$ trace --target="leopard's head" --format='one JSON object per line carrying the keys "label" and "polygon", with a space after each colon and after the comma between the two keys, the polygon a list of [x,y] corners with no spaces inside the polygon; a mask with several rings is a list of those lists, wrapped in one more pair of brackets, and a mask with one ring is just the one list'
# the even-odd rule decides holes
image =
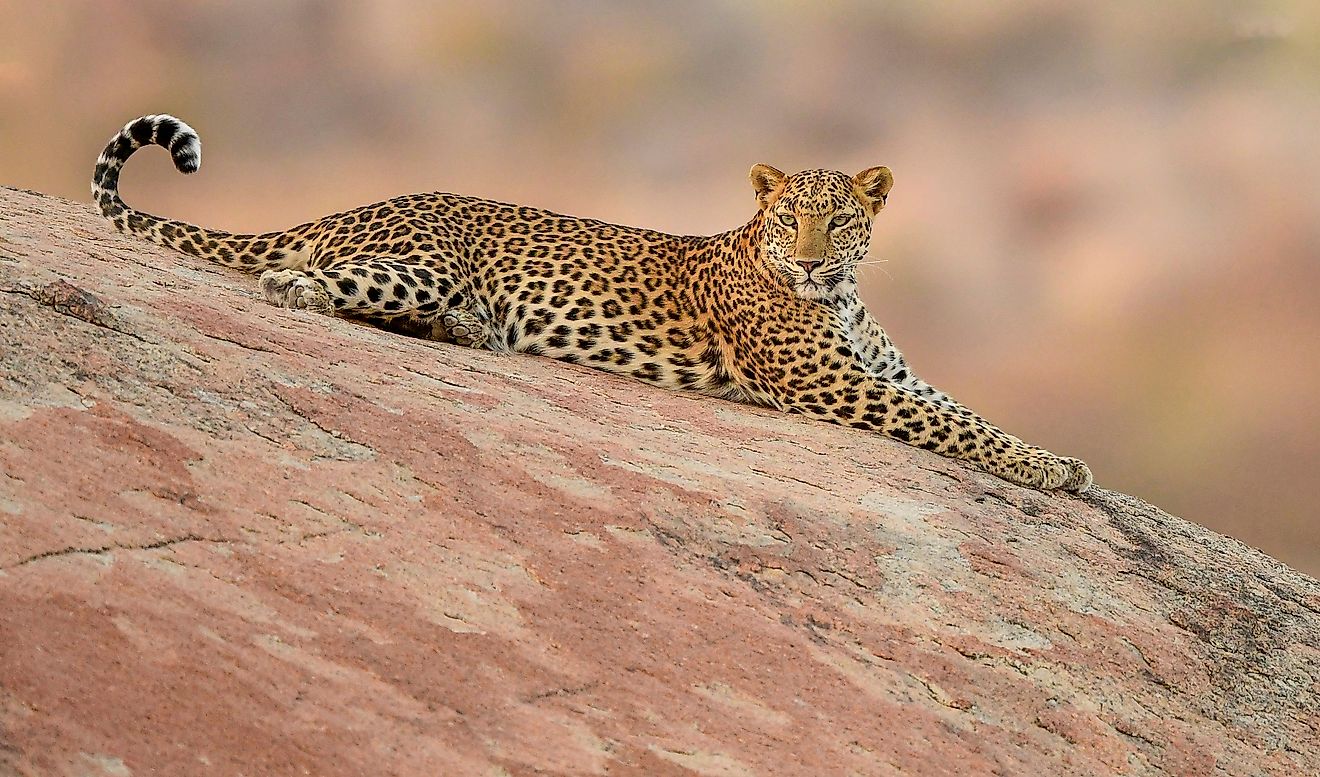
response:
{"label": "leopard's head", "polygon": [[885,204],[894,179],[887,167],[870,168],[850,177],[844,173],[824,170],[810,170],[788,175],[768,165],[758,164],[751,169],[750,178],[761,209],[762,223],[760,253],[766,268],[783,278],[796,294],[806,299],[829,300],[855,292],[857,265],[867,254],[874,217]]}

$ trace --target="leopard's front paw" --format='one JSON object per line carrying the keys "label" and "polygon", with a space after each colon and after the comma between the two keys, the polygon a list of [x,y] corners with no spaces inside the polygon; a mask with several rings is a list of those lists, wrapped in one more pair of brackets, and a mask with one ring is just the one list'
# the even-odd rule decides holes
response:
{"label": "leopard's front paw", "polygon": [[268,270],[260,276],[260,285],[264,296],[267,301],[277,306],[294,309],[304,309],[314,313],[332,314],[334,308],[326,289],[304,273],[294,270]]}
{"label": "leopard's front paw", "polygon": [[1066,460],[1040,448],[1006,453],[1006,460],[999,462],[994,461],[986,462],[985,468],[992,473],[1015,484],[1046,490],[1059,488],[1069,481],[1072,471]]}
{"label": "leopard's front paw", "polygon": [[1069,469],[1069,475],[1061,487],[1064,490],[1075,493],[1081,493],[1087,490],[1093,483],[1093,475],[1087,464],[1079,459],[1071,457],[1065,457],[1061,459]]}

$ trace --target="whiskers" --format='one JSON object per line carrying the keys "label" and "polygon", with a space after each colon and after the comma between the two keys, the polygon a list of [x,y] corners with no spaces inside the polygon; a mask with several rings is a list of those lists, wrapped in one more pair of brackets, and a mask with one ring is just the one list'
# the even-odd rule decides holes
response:
{"label": "whiskers", "polygon": [[886,259],[866,259],[856,263],[856,268],[871,267],[875,267],[883,273],[892,281],[893,277],[886,269],[880,266],[890,261]]}

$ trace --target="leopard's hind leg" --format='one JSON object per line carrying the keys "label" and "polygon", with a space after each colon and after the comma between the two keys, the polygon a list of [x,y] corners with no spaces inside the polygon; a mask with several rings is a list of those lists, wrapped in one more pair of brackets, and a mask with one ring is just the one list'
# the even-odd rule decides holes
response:
{"label": "leopard's hind leg", "polygon": [[451,279],[438,268],[385,260],[354,261],[303,270],[273,270],[262,274],[261,283],[266,300],[281,306],[364,319],[395,331],[475,348],[490,347],[493,332],[489,314],[470,292],[457,289]]}
{"label": "leopard's hind leg", "polygon": [[438,317],[451,308],[467,304],[462,294],[451,301],[452,280],[436,269],[394,261],[366,259],[336,264],[329,267],[310,267],[294,270],[270,270],[261,275],[261,287],[267,300],[283,307],[314,309],[320,312],[332,312],[351,317],[379,320],[407,319],[428,320]]}

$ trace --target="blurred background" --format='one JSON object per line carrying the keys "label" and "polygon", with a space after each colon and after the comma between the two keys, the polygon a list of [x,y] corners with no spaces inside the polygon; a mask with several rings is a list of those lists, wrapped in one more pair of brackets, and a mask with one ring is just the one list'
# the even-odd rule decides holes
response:
{"label": "blurred background", "polygon": [[1320,561],[1320,3],[1170,0],[1162,3],[700,2],[220,2],[0,0],[0,182],[87,202],[90,171],[102,144],[127,120],[152,111],[176,113],[200,130],[206,151],[200,176],[179,177],[159,150],[134,160],[124,176],[124,198],[139,208],[238,232],[275,229],[405,192],[450,190],[679,233],[714,233],[746,222],[755,207],[746,172],[757,161],[785,169],[890,167],[897,184],[877,226],[872,257],[888,260],[863,274],[863,297],[924,376],[1020,437],[1090,462],[1101,485],[1130,492],[1317,574]]}

